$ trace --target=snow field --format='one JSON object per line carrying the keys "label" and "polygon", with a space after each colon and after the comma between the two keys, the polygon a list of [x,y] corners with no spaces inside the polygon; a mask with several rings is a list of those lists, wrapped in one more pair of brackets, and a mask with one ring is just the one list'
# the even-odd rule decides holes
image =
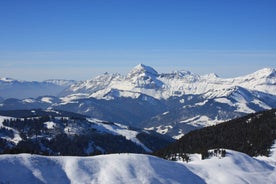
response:
{"label": "snow field", "polygon": [[76,184],[80,183],[105,184],[122,184],[126,183],[137,184],[201,184],[205,183],[212,184],[222,183],[226,184],[259,183],[273,184],[276,180],[275,144],[272,150],[272,155],[269,157],[263,157],[253,158],[245,154],[239,152],[228,150],[226,156],[222,158],[214,157],[202,161],[199,154],[190,154],[191,162],[187,163],[169,161],[152,156],[139,154],[119,154],[103,155],[91,157],[75,157],[69,156],[51,157],[26,154],[12,155],[0,155],[0,183],[54,183],[65,184],[69,183]]}
{"label": "snow field", "polygon": [[65,184],[69,183],[76,184],[82,183],[83,184],[89,183],[96,184],[120,184],[124,183],[139,184],[162,184],[202,183],[204,183],[204,181],[196,175],[187,169],[185,165],[146,155],[128,154],[120,154],[106,155],[91,157],[47,157],[24,154],[18,155],[0,155],[0,162],[1,166],[0,171],[0,182],[7,183],[54,183]]}

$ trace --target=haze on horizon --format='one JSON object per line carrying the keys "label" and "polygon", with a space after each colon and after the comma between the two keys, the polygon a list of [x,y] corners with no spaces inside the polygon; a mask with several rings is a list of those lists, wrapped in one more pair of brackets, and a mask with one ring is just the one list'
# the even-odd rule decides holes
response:
{"label": "haze on horizon", "polygon": [[148,1],[144,0],[94,1],[70,1],[62,0],[36,1],[32,0],[28,1],[13,0],[0,2],[0,77],[9,77],[24,80],[41,80],[57,78],[64,79],[86,80],[105,72],[126,74],[135,66],[140,63],[153,67],[160,73],[175,70],[188,70],[198,74],[215,73],[224,78],[244,75],[266,67],[276,68],[276,1],[272,0],[261,1],[257,0],[229,1],[210,0],[180,1],[156,0]]}

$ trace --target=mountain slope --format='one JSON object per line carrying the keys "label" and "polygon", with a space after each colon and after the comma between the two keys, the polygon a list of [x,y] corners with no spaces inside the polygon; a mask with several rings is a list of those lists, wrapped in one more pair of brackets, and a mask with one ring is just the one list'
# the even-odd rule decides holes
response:
{"label": "mountain slope", "polygon": [[1,166],[0,171],[0,181],[8,183],[58,183],[62,184],[73,183],[71,184],[82,183],[108,184],[112,183],[114,184],[127,183],[138,184],[143,183],[147,184],[152,183],[200,183],[204,183],[204,181],[187,169],[184,165],[159,159],[155,157],[143,155],[126,154],[114,155],[107,155],[92,157],[45,157],[22,154],[16,156],[8,155],[0,156],[0,162]]}
{"label": "mountain slope", "polygon": [[65,97],[60,99],[55,97],[45,96],[34,99],[30,98],[21,100],[15,99],[8,99],[0,103],[0,110],[37,109],[37,108],[46,109],[54,109],[75,112],[100,119],[104,119],[108,121],[113,121],[130,126],[140,128],[145,128],[148,130],[153,130],[159,133],[170,135],[175,138],[179,138],[190,131],[208,126],[215,125],[219,123],[251,113],[269,109],[276,108],[276,96],[261,92],[248,90],[241,87],[234,87],[226,90],[210,92],[200,95],[185,95],[178,97],[171,97],[165,100],[159,100],[147,95],[139,94],[138,98],[124,97],[114,97],[115,92],[114,90],[113,99],[108,100],[92,98],[81,98]]}
{"label": "mountain slope", "polygon": [[[271,184],[275,183],[276,176],[275,171],[275,164],[267,162],[262,160],[256,159],[242,153],[230,150],[226,150],[226,156],[222,158],[214,156],[206,160],[202,160],[197,158],[198,155],[192,155],[194,160],[185,165],[194,173],[195,173],[200,177],[204,179],[206,183],[211,184],[215,184],[220,183],[227,184],[240,183],[238,184],[246,183],[244,184],[251,183],[266,183]],[[274,158],[270,157],[265,157],[268,159],[272,159],[276,163],[275,156]]]}
{"label": "mountain slope", "polygon": [[167,112],[153,117],[143,122],[148,129],[152,130],[179,138],[190,131],[201,128],[218,124],[226,121],[232,119],[243,116],[247,114],[261,111],[276,108],[276,95],[272,95],[261,92],[248,90],[241,87],[233,87],[223,91],[219,90],[213,92],[209,92],[202,95],[186,95],[178,98],[174,97],[174,99],[168,99],[167,102],[172,101],[171,104],[175,105],[168,108]]}
{"label": "mountain slope", "polygon": [[111,183],[116,184],[127,183],[138,184],[142,183],[147,184],[165,184],[173,183],[178,184],[186,183],[184,184],[202,184],[206,183],[211,184],[223,183],[227,184],[238,183],[265,183],[270,184],[274,183],[276,179],[275,170],[275,165],[269,163],[264,161],[255,159],[244,154],[238,152],[227,150],[226,157],[220,159],[215,157],[205,160],[195,159],[188,163],[174,162],[161,159],[153,156],[132,154],[121,154],[105,155],[89,157],[49,157],[25,154],[15,155],[0,155],[0,181],[4,183],[57,183],[62,184],[73,183],[84,183],[107,184]]}
{"label": "mountain slope", "polygon": [[48,155],[90,155],[108,153],[119,153],[123,152],[142,153],[148,153],[161,148],[173,141],[171,138],[157,134],[154,132],[135,129],[116,123],[106,122],[99,120],[85,117],[85,116],[73,113],[62,111],[54,111],[50,110],[46,111],[40,110],[18,110],[14,111],[0,111],[0,114],[6,116],[2,116],[0,124],[0,153],[32,153]]}
{"label": "mountain slope", "polygon": [[193,131],[187,134],[180,139],[176,142],[163,149],[156,152],[155,154],[164,158],[171,158],[180,153],[200,153],[205,154],[208,150],[218,148],[224,148],[239,151],[247,154],[251,156],[256,156],[263,155],[268,156],[270,153],[270,149],[276,139],[276,110],[275,109],[271,110],[248,115],[241,118],[236,119],[214,126],[208,127]]}

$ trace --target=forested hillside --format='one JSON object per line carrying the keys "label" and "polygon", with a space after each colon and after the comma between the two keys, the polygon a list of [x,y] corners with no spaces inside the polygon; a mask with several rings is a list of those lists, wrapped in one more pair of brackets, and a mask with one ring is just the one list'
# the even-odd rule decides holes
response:
{"label": "forested hillside", "polygon": [[244,117],[236,119],[214,126],[208,127],[198,130],[193,131],[184,136],[176,142],[161,150],[154,153],[156,155],[165,158],[171,158],[178,154],[195,153],[199,153],[206,154],[208,150],[218,148],[222,148],[234,150],[245,153],[251,156],[255,156],[262,155],[268,156],[270,152],[270,149],[276,138],[276,111],[275,109],[266,111],[248,115]]}
{"label": "forested hillside", "polygon": [[158,134],[152,131],[146,131],[125,126],[117,123],[101,121],[97,119],[89,118],[79,114],[61,111],[54,111],[50,110],[46,111],[40,110],[18,110],[16,111],[0,111],[0,115],[6,115],[4,116],[0,116],[0,153],[10,153],[14,154],[21,153],[28,153],[46,155],[79,155],[77,156],[116,153],[148,153],[161,148],[167,145],[173,141],[173,139],[163,135]]}

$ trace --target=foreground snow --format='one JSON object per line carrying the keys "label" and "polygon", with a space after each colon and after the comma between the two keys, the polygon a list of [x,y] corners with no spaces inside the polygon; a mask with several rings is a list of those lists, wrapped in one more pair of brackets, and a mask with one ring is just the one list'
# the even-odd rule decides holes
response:
{"label": "foreground snow", "polygon": [[133,184],[168,183],[224,183],[273,183],[276,181],[275,158],[273,155],[268,159],[256,159],[242,153],[227,150],[227,154],[225,158],[220,158],[214,157],[210,159],[200,160],[198,155],[192,155],[192,161],[188,163],[174,162],[147,155],[129,154],[121,154],[105,155],[90,157],[50,157],[25,154],[15,155],[0,155],[0,183],[83,183],[104,184],[129,183]]}
{"label": "foreground snow", "polygon": [[196,175],[187,169],[185,165],[174,162],[163,160],[152,156],[132,154],[122,154],[106,155],[91,157],[47,157],[24,154],[18,155],[4,155],[0,156],[0,183],[56,183],[60,184],[65,183],[76,183],[111,184],[122,183],[131,184],[170,183],[204,183],[204,181]]}
{"label": "foreground snow", "polygon": [[266,162],[253,158],[245,154],[227,150],[227,157],[223,158],[214,157],[209,159],[203,160],[196,159],[188,164],[186,164],[190,171],[194,172],[200,177],[204,179],[206,183],[210,183],[214,184],[221,183],[225,184],[256,183],[265,183],[270,184],[275,183],[276,179],[276,172],[275,167]]}

